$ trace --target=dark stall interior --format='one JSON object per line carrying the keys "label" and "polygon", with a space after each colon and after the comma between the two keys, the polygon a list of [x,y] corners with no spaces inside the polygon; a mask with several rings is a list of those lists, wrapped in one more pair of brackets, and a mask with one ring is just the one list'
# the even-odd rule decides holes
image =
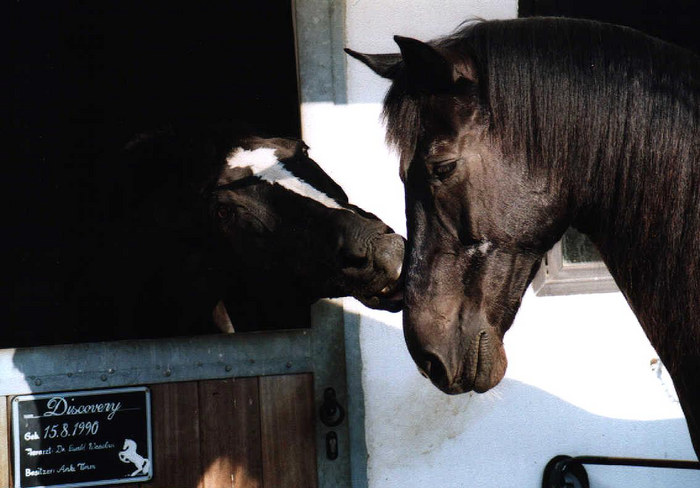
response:
{"label": "dark stall interior", "polygon": [[138,134],[173,124],[210,124],[242,120],[272,135],[299,136],[299,110],[292,12],[292,2],[268,1],[187,2],[65,1],[13,1],[7,11],[9,64],[4,74],[3,104],[9,116],[10,155],[4,159],[2,183],[4,195],[2,253],[2,345],[31,344],[38,340],[37,330],[48,330],[60,342],[60,329],[71,326],[57,312],[72,270],[81,264],[90,241],[82,239],[101,223],[102,210],[92,197],[105,185],[104,159]]}
{"label": "dark stall interior", "polygon": [[648,0],[644,1],[630,0],[590,0],[586,1],[566,0],[519,0],[519,17],[540,16],[558,16],[591,19],[632,27],[654,36],[700,53],[700,34],[696,26],[700,18],[700,4],[693,0]]}

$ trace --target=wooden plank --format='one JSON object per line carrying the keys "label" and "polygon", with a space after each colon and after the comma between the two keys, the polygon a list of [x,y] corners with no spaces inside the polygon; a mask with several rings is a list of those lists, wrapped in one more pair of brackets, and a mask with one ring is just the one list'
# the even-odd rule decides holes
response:
{"label": "wooden plank", "polygon": [[203,476],[199,488],[262,488],[262,458],[260,438],[260,411],[257,378],[240,378],[234,379],[202,381],[199,387],[201,445]]}
{"label": "wooden plank", "polygon": [[153,441],[153,462],[154,474],[153,481],[142,486],[152,488],[196,488],[200,478],[201,466],[199,447],[200,445],[198,386],[197,382],[181,382],[155,385],[151,386]]}
{"label": "wooden plank", "polygon": [[11,432],[10,411],[11,413],[10,397],[0,397],[0,486],[11,486],[10,467]]}
{"label": "wooden plank", "polygon": [[315,411],[314,413],[313,377],[310,373],[309,374],[260,377],[260,394],[264,487],[271,488],[317,487],[316,454],[314,427]]}

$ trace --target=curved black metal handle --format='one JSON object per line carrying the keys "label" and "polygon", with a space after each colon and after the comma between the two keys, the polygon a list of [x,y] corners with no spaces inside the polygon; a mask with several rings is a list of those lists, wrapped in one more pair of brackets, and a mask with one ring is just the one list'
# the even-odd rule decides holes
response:
{"label": "curved black metal handle", "polygon": [[320,420],[328,427],[334,427],[342,423],[345,417],[345,409],[337,402],[335,389],[329,387],[324,390],[324,401],[319,411]]}
{"label": "curved black metal handle", "polygon": [[584,464],[593,465],[625,466],[700,470],[700,462],[680,460],[671,460],[628,458],[597,456],[581,456],[573,457],[565,455],[560,455],[551,459],[546,466],[543,475],[542,488],[589,488],[589,483]]}
{"label": "curved black metal handle", "polygon": [[589,482],[586,470],[583,465],[570,456],[564,455],[560,455],[551,459],[546,466],[543,475],[542,484],[542,488],[589,488]]}

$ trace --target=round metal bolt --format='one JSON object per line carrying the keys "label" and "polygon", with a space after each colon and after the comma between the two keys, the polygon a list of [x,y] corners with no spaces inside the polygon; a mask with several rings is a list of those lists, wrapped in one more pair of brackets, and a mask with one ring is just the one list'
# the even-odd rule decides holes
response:
{"label": "round metal bolt", "polygon": [[108,371],[109,374],[114,374],[115,370],[114,368],[109,368]]}
{"label": "round metal bolt", "polygon": [[107,376],[106,374],[102,374],[100,377],[101,381],[105,382],[106,380],[107,382]]}
{"label": "round metal bolt", "polygon": [[287,362],[285,366],[286,366],[287,369],[290,369],[292,367],[292,363],[291,362]]}
{"label": "round metal bolt", "polygon": [[163,376],[170,377],[171,375],[171,371],[170,369],[166,369],[163,374],[165,375]]}
{"label": "round metal bolt", "polygon": [[232,370],[232,366],[230,365],[226,365],[225,367],[225,371],[228,372],[230,372]]}
{"label": "round metal bolt", "polygon": [[40,379],[36,379],[34,383],[35,383],[36,386],[40,386],[42,384],[42,380]]}

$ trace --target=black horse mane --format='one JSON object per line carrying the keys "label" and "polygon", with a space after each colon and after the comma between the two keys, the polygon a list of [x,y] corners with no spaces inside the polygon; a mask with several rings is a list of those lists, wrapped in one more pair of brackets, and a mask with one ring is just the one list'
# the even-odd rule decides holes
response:
{"label": "black horse mane", "polygon": [[[571,188],[571,223],[585,232],[615,240],[626,246],[609,246],[604,256],[621,287],[632,282],[640,289],[636,301],[676,296],[676,305],[660,304],[656,310],[667,316],[669,324],[679,325],[698,312],[700,255],[700,59],[696,54],[628,28],[592,21],[552,18],[532,18],[500,21],[468,22],[458,32],[431,43],[453,62],[458,63],[468,55],[476,66],[482,108],[488,117],[490,136],[510,164],[526,163],[531,174],[546,175],[550,184]],[[420,97],[410,93],[404,76],[399,72],[386,98],[384,110],[388,141],[399,149],[403,174],[410,164],[421,125]],[[630,246],[646,243],[644,249],[636,250],[635,266],[614,266],[625,261]],[[683,335],[668,334],[674,340],[683,342]],[[688,333],[700,324],[684,324]]]}
{"label": "black horse mane", "polygon": [[[700,59],[696,54],[629,28],[594,21],[559,18],[528,18],[499,21],[468,21],[455,34],[432,41],[452,62],[460,63],[465,55],[471,56],[476,64],[483,106],[490,115],[491,131],[508,157],[526,158],[532,170],[543,169],[554,172],[572,157],[594,160],[603,165],[625,153],[623,145],[646,142],[647,122],[665,127],[657,133],[664,143],[677,140],[680,131],[692,139],[698,132],[689,133],[687,127],[699,118]],[[388,142],[397,147],[403,159],[412,157],[420,124],[420,102],[409,92],[407,81],[399,74],[385,98],[384,116],[387,122]]]}

